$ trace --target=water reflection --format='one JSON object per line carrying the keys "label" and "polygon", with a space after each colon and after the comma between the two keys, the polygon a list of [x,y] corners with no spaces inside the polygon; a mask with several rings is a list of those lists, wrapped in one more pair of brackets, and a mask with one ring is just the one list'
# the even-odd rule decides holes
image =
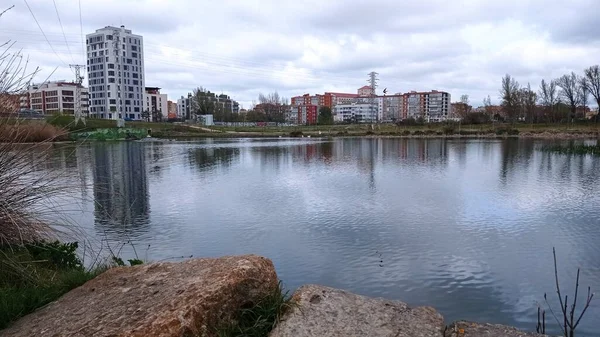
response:
{"label": "water reflection", "polygon": [[106,143],[94,143],[91,148],[92,155],[94,202],[94,213],[96,228],[99,232],[111,235],[129,235],[146,231],[149,224],[149,202],[148,183],[144,150],[145,144],[134,142]]}
{"label": "water reflection", "polygon": [[[543,292],[553,293],[552,246],[556,247],[566,292],[579,265],[582,269],[582,284],[600,290],[600,225],[600,158],[587,156],[569,156],[537,151],[546,142],[523,139],[487,140],[403,139],[362,139],[295,139],[211,140],[195,142],[164,142],[94,143],[74,151],[75,160],[68,155],[74,149],[56,150],[56,163],[46,165],[46,170],[66,170],[93,190],[94,204],[87,218],[98,233],[122,241],[132,237],[141,248],[151,243],[150,258],[157,260],[178,255],[211,256],[254,253],[272,258],[283,281],[292,289],[304,283],[317,283],[344,288],[362,294],[399,299],[415,305],[433,305],[449,320],[464,319],[510,324],[531,330],[535,327],[536,302],[543,301]],[[600,321],[600,307],[590,308],[580,333],[590,335]],[[382,268],[376,252],[384,254]]]}

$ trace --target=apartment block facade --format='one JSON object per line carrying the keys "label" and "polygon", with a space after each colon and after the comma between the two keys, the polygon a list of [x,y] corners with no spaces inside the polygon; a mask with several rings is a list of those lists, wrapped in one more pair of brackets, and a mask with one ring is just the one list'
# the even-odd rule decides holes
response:
{"label": "apartment block facade", "polygon": [[334,107],[334,121],[342,123],[374,123],[378,121],[378,114],[379,110],[377,102],[373,103],[362,101],[354,103],[346,104],[339,104]]}
{"label": "apartment block facade", "polygon": [[90,118],[113,119],[125,119],[140,120],[144,109],[145,77],[144,70],[143,37],[139,35],[134,34],[123,26],[119,27],[107,26],[86,35],[88,80],[89,86],[89,114]]}
{"label": "apartment block facade", "polygon": [[[55,81],[41,84],[33,84],[29,86],[26,93],[20,98],[20,106],[21,110],[33,110],[42,114],[49,114],[60,113],[73,115],[80,104],[83,117],[88,115],[88,88],[81,86],[76,83],[63,81]],[[79,99],[77,98],[78,86],[80,95]]]}
{"label": "apartment block facade", "polygon": [[160,88],[156,87],[145,87],[144,96],[143,103],[144,101],[144,111],[149,112],[153,115],[160,113],[163,119],[168,119],[168,101],[167,94],[160,93]]}
{"label": "apartment block facade", "polygon": [[413,91],[403,94],[402,119],[411,118],[417,119],[420,118],[428,122],[439,122],[448,119],[451,111],[450,94],[442,91],[433,90],[429,92],[419,92]]}

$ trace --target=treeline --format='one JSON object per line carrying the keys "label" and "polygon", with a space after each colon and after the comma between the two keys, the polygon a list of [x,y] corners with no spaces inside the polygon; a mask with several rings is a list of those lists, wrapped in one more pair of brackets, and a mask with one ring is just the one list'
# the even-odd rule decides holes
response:
{"label": "treeline", "polygon": [[[507,74],[502,79],[502,85],[500,90],[501,108],[506,119],[510,122],[523,121],[533,123],[543,122],[548,123],[571,122],[586,118],[590,103],[600,106],[600,65],[595,65],[586,68],[581,75],[573,72],[551,80],[542,80],[537,91],[533,90],[529,82],[526,86],[521,86],[516,79]],[[598,121],[598,114],[594,117]]]}
{"label": "treeline", "polygon": [[254,101],[251,109],[243,113],[234,113],[234,104],[238,104],[226,95],[217,95],[202,87],[199,87],[194,90],[190,101],[191,107],[191,113],[196,116],[201,115],[212,114],[215,121],[224,122],[276,122],[280,123],[285,122],[286,113],[290,108],[289,100],[281,96],[276,92],[265,94],[260,93],[258,97],[258,103]]}

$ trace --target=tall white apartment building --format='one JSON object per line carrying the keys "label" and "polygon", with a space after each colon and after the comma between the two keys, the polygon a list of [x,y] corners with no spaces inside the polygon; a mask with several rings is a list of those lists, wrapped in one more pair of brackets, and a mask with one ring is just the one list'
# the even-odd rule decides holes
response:
{"label": "tall white apartment building", "polygon": [[107,26],[86,35],[87,55],[87,64],[89,91],[89,118],[140,120],[144,107],[144,93],[145,83],[143,53],[143,36],[132,34],[131,30],[120,27]]}
{"label": "tall white apartment building", "polygon": [[59,113],[73,115],[80,104],[83,117],[88,115],[88,89],[82,86],[79,87],[80,98],[77,97],[78,90],[77,90],[79,84],[62,80],[59,81],[47,82],[40,84],[32,84],[28,86],[27,91],[20,97],[20,108],[23,110],[34,110],[39,113],[46,114],[50,114]]}

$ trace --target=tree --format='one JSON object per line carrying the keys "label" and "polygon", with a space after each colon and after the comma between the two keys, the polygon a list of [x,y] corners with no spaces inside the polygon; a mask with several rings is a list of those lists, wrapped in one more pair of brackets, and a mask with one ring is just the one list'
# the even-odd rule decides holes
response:
{"label": "tree", "polygon": [[535,115],[537,98],[537,94],[532,90],[530,85],[528,82],[527,87],[522,88],[520,92],[521,104],[526,120],[530,123],[534,123]]}
{"label": "tree", "polygon": [[141,115],[142,119],[143,119],[148,122],[150,121],[150,118],[151,114],[149,110],[146,110],[142,111]]}
{"label": "tree", "polygon": [[597,105],[600,109],[600,65],[594,65],[584,70],[585,86],[588,92],[593,96],[596,101]]}
{"label": "tree", "polygon": [[484,98],[483,103],[485,112],[491,119],[493,116],[493,110],[491,100],[491,98],[488,94],[488,96]]}
{"label": "tree", "polygon": [[263,112],[266,116],[266,120],[270,122],[285,122],[285,112],[288,106],[288,100],[280,96],[277,92],[273,92],[266,95],[259,93],[258,100],[259,104],[254,107],[255,110],[259,110]]}
{"label": "tree", "polygon": [[518,82],[507,73],[502,79],[502,88],[500,92],[502,101],[502,107],[510,122],[514,122],[518,116],[520,109],[520,86]]}
{"label": "tree", "polygon": [[331,108],[327,106],[323,106],[319,108],[318,124],[325,125],[329,125],[333,124],[333,117]]}
{"label": "tree", "polygon": [[577,118],[585,118],[586,109],[589,101],[589,93],[587,85],[587,80],[585,76],[581,77],[579,77],[579,80],[577,93],[579,105],[580,105],[582,109],[578,112],[577,113]]}
{"label": "tree", "polygon": [[191,103],[192,110],[195,115],[200,115],[213,114],[215,109],[214,93],[212,93],[204,88],[200,87],[194,89],[192,98]]}
{"label": "tree", "polygon": [[570,117],[572,120],[575,116],[578,104],[579,104],[579,97],[578,93],[580,82],[577,76],[574,72],[570,72],[572,73],[564,75],[557,80],[557,84],[560,89],[559,95],[563,100],[570,108]]}
{"label": "tree", "polygon": [[540,85],[540,89],[538,95],[539,101],[543,107],[544,106],[546,116],[556,122],[556,117],[557,105],[560,101],[557,91],[557,80],[551,80],[550,82],[546,82],[543,78]]}

